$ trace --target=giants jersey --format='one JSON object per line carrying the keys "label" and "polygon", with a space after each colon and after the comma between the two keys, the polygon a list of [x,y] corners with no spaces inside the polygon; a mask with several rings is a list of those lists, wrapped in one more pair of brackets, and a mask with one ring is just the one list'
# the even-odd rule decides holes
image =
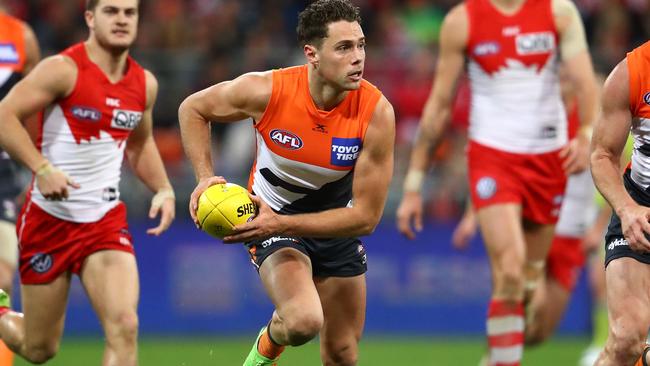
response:
{"label": "giants jersey", "polygon": [[567,143],[566,115],[561,99],[558,75],[558,34],[554,21],[551,0],[526,0],[518,12],[510,16],[504,15],[487,0],[467,0],[466,5],[469,23],[469,36],[467,48],[469,62],[468,69],[472,93],[469,136],[471,140],[496,149],[513,153],[544,153],[559,149]]}
{"label": "giants jersey", "polygon": [[[24,30],[22,22],[6,14],[0,13],[0,99],[4,97],[11,89],[22,77],[24,67],[26,63]],[[22,189],[17,178],[17,173],[18,167],[5,151],[0,148],[0,205],[0,219],[9,219],[13,220],[15,217],[15,209],[13,206],[13,200],[19,194]]]}
{"label": "giants jersey", "polygon": [[73,222],[96,222],[107,212],[118,204],[119,194],[118,189],[125,145],[130,132],[139,124],[146,105],[146,90],[144,69],[129,57],[125,74],[119,82],[113,84],[97,65],[88,58],[84,44],[80,43],[65,50],[62,54],[72,59],[76,64],[78,71],[76,85],[70,95],[53,103],[44,113],[38,144],[42,154],[54,165],[70,175],[81,187],[77,189],[69,188],[69,198],[65,201],[50,201],[45,199],[36,187],[32,188],[31,199],[46,212],[56,217]]}
{"label": "giants jersey", "polygon": [[646,43],[627,54],[627,64],[629,72],[629,103],[632,120],[631,132],[634,139],[634,148],[631,159],[631,178],[637,184],[646,190],[650,185],[650,41]]}
{"label": "giants jersey", "polygon": [[351,205],[352,193],[352,180],[355,163],[362,148],[365,132],[381,94],[373,85],[362,79],[360,89],[349,92],[343,101],[330,111],[322,111],[315,106],[308,88],[307,65],[273,71],[273,89],[269,103],[260,121],[255,124],[257,144],[257,155],[249,181],[249,188],[275,210],[284,214],[314,212]]}

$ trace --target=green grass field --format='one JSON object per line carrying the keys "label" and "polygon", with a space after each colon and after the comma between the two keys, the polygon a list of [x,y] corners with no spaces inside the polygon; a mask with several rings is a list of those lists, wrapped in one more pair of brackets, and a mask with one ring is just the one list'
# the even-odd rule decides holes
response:
{"label": "green grass field", "polygon": [[[453,366],[464,365],[475,366],[484,349],[482,339],[460,340],[446,340],[438,338],[383,338],[369,337],[361,343],[359,366]],[[177,338],[142,338],[140,345],[140,366],[240,366],[251,345],[252,339],[199,338],[193,339]],[[554,341],[526,352],[523,364],[527,366],[572,366],[576,365],[582,351],[587,344],[587,339],[577,338],[556,338]],[[74,338],[65,338],[58,356],[46,365],[53,366],[80,366],[101,365],[102,340],[86,340]],[[313,342],[302,347],[286,349],[279,366],[320,366],[318,344]],[[25,366],[29,364],[21,359],[15,362],[15,366]]]}

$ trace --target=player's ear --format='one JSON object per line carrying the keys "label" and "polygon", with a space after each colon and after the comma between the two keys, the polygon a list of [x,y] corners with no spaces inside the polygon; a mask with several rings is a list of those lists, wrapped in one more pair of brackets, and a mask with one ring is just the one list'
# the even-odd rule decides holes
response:
{"label": "player's ear", "polygon": [[315,46],[310,44],[305,44],[303,48],[303,50],[309,64],[311,64],[315,67],[317,67],[319,62],[319,55]]}
{"label": "player's ear", "polygon": [[94,12],[89,10],[86,10],[84,13],[85,22],[89,29],[94,29]]}

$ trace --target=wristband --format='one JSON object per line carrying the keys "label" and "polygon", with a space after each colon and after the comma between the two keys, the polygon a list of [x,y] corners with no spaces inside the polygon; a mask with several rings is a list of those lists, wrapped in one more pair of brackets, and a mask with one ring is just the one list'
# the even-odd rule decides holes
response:
{"label": "wristband", "polygon": [[153,196],[152,201],[152,206],[155,207],[160,207],[166,199],[170,198],[175,200],[175,194],[172,188],[165,188],[161,189]]}
{"label": "wristband", "polygon": [[420,192],[424,179],[425,175],[423,171],[419,170],[409,170],[406,176],[404,181],[403,188],[405,192]]}

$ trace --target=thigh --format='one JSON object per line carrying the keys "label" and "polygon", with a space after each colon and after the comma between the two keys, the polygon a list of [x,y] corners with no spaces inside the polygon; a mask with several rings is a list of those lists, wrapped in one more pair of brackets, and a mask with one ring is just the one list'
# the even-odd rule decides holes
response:
{"label": "thigh", "polygon": [[521,205],[512,203],[506,203],[504,204],[497,204],[488,206],[478,210],[478,220],[481,230],[481,232],[491,263],[493,269],[502,269],[502,267],[518,263],[523,266],[525,255],[525,242],[523,230],[521,222]]}
{"label": "thigh", "polygon": [[315,278],[316,287],[320,296],[324,314],[324,324],[320,334],[322,353],[329,351],[339,352],[353,346],[356,353],[356,345],[361,338],[365,321],[366,299],[366,281],[365,274],[352,277],[337,277]]}
{"label": "thigh", "polygon": [[313,281],[311,263],[309,259],[305,254],[298,250],[293,248],[285,247],[274,252],[263,261],[259,269],[260,278],[268,295],[275,306],[278,313],[283,318],[295,312],[316,308],[320,309],[320,301]]}
{"label": "thigh", "polygon": [[615,336],[627,338],[628,337],[639,338],[639,348],[650,326],[650,266],[631,258],[623,257],[610,262],[606,270],[606,282],[607,304],[609,313],[610,327]]}
{"label": "thigh", "polygon": [[93,253],[85,259],[80,275],[81,281],[100,320],[105,327],[106,321],[113,320],[126,313],[136,313],[139,295],[139,280],[136,262],[134,255],[128,252],[113,250],[106,250]]}
{"label": "thigh", "polygon": [[24,316],[25,344],[27,348],[37,348],[47,344],[58,344],[63,333],[66,307],[69,291],[71,275],[66,273],[61,275],[49,283],[37,285],[21,285],[21,297]]}
{"label": "thigh", "polygon": [[10,267],[12,271],[16,268],[17,264],[18,254],[18,246],[16,234],[16,229],[13,223],[8,221],[4,221],[0,219],[0,260]]}

